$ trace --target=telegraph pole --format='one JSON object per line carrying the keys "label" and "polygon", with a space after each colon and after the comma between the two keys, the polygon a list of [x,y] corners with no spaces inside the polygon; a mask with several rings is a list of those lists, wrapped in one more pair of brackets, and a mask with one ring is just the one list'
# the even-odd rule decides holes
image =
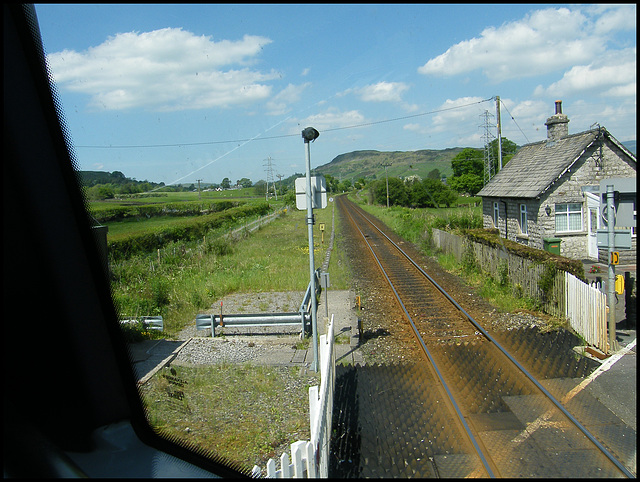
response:
{"label": "telegraph pole", "polygon": [[501,126],[500,103],[500,97],[496,95],[496,100],[497,122],[497,129],[498,151],[498,170],[502,170],[502,155],[501,132]]}
{"label": "telegraph pole", "polygon": [[382,166],[383,166],[385,170],[386,184],[386,192],[387,208],[389,208],[389,189],[388,180],[387,167],[391,165],[391,163],[383,163]]}
{"label": "telegraph pole", "polygon": [[199,179],[197,180],[198,184],[198,194],[199,200],[201,199],[201,195],[200,182],[203,180]]}

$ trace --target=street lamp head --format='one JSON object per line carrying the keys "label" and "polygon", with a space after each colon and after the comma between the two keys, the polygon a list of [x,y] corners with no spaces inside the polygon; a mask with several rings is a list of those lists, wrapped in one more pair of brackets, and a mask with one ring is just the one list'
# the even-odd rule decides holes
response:
{"label": "street lamp head", "polygon": [[311,141],[315,141],[319,136],[319,132],[315,129],[311,127],[306,127],[302,132],[302,136],[304,140],[305,144]]}

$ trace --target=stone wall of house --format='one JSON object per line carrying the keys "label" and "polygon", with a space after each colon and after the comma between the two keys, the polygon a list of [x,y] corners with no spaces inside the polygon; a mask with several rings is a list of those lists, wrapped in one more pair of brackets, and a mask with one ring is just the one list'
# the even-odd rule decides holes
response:
{"label": "stone wall of house", "polygon": [[[587,257],[588,250],[587,221],[588,212],[586,200],[582,191],[583,186],[599,186],[600,181],[609,178],[632,177],[636,175],[636,164],[624,161],[626,159],[614,144],[605,142],[602,148],[593,145],[572,168],[563,175],[553,187],[538,200],[510,198],[511,199],[483,198],[483,227],[488,228],[497,227],[503,237],[538,249],[544,248],[544,238],[557,238],[561,240],[560,245],[561,255],[573,259],[583,259]],[[555,233],[555,203],[580,203],[583,207],[583,230],[575,233]],[[526,202],[529,220],[528,236],[523,236],[520,232],[519,220],[520,212],[518,206]],[[499,202],[500,215],[499,226],[493,226],[493,204],[495,200]],[[625,264],[635,264],[635,250],[624,253]],[[505,226],[505,204],[506,200],[507,221]],[[550,206],[550,215],[546,214],[546,206]]]}

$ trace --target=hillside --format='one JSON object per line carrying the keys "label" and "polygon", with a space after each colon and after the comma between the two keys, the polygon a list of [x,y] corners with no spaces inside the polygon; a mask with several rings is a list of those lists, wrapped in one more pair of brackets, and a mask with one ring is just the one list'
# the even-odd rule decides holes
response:
{"label": "hillside", "polygon": [[450,148],[441,150],[397,151],[391,152],[384,152],[372,150],[358,151],[342,154],[336,157],[329,163],[314,169],[315,174],[328,175],[341,179],[353,179],[364,178],[368,180],[383,178],[385,169],[383,165],[387,164],[387,172],[389,176],[398,177],[404,177],[415,175],[425,179],[432,170],[438,169],[441,175],[449,176],[452,174],[451,159],[464,148]]}

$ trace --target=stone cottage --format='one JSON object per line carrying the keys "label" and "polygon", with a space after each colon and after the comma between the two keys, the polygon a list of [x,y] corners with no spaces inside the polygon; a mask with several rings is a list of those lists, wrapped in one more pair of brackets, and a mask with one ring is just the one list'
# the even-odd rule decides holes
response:
{"label": "stone cottage", "polygon": [[[547,119],[547,140],[522,146],[514,156],[478,194],[482,199],[484,228],[497,228],[503,237],[537,249],[554,248],[559,247],[560,255],[574,259],[591,259],[606,262],[607,254],[602,248],[598,253],[596,230],[605,228],[600,209],[600,181],[613,178],[632,178],[635,184],[637,157],[620,143],[602,126],[580,133],[569,135],[568,130],[569,119],[562,111],[561,101],[556,101],[555,114]],[[632,250],[621,251],[621,264],[636,264],[635,216],[632,228]]]}

